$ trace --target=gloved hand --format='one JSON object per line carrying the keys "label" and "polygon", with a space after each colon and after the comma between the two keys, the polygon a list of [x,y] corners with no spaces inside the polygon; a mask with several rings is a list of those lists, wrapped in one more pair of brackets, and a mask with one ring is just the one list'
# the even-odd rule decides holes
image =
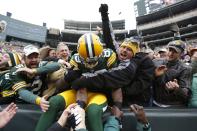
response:
{"label": "gloved hand", "polygon": [[83,109],[78,105],[79,106],[76,106],[74,110],[75,114],[79,114],[75,116],[76,121],[76,125],[75,130],[84,129],[86,129],[85,120],[85,110]]}
{"label": "gloved hand", "polygon": [[72,128],[76,130],[81,129],[86,129],[85,122],[85,111],[78,105],[76,105],[73,109],[72,107],[70,114],[71,112],[70,117],[69,115],[67,122],[68,120],[68,125],[72,127]]}
{"label": "gloved hand", "polygon": [[101,4],[101,7],[100,5],[99,11],[101,14],[102,21],[109,21],[108,12],[108,5],[106,4]]}
{"label": "gloved hand", "polygon": [[107,14],[108,12],[108,5],[106,4],[101,4],[100,9],[99,7],[99,11],[102,15],[103,13]]}

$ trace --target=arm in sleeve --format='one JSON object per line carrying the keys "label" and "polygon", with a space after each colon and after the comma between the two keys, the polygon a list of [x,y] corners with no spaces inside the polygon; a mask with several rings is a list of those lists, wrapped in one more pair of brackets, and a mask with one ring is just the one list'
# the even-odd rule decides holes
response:
{"label": "arm in sleeve", "polygon": [[82,74],[80,70],[68,70],[67,75],[65,72],[64,78],[65,82],[70,83],[79,78],[80,78],[81,74]]}
{"label": "arm in sleeve", "polygon": [[[63,127],[59,124],[58,123],[58,122],[54,123],[47,131],[66,131],[66,129],[69,130],[69,129]],[[88,131],[85,129],[78,129],[80,130],[75,130],[78,131]]]}
{"label": "arm in sleeve", "polygon": [[58,122],[54,123],[47,131],[65,131],[65,127],[64,129]]}
{"label": "arm in sleeve", "polygon": [[102,22],[103,31],[103,35],[104,41],[106,45],[106,47],[111,49],[115,52],[117,52],[119,46],[118,45],[118,44],[115,39],[115,34],[114,36],[112,25],[109,19],[108,12],[108,5],[106,4],[101,4],[101,8],[100,6],[99,10],[101,14]]}
{"label": "arm in sleeve", "polygon": [[135,79],[132,81],[131,85],[128,85],[128,88],[125,88],[126,94],[130,95],[134,95],[138,94],[151,87],[152,83],[152,82],[154,79],[154,74],[155,68],[151,59],[147,58],[141,65],[140,67],[139,65],[139,68],[136,73]]}
{"label": "arm in sleeve", "polygon": [[190,84],[191,80],[190,78],[192,69],[188,67],[187,67],[182,71],[181,72],[179,75],[178,79],[178,83],[181,89],[182,88],[190,88]]}
{"label": "arm in sleeve", "polygon": [[39,105],[40,103],[41,98],[39,96],[35,95],[31,92],[23,88],[22,88],[18,90],[18,93],[22,100],[26,101],[27,102]]}
{"label": "arm in sleeve", "polygon": [[116,120],[114,116],[109,116],[109,117],[104,125],[104,131],[119,131],[120,129],[119,123],[118,120]]}
{"label": "arm in sleeve", "polygon": [[192,69],[192,74],[193,74],[197,73],[197,60],[193,60],[195,61],[192,61],[191,65]]}
{"label": "arm in sleeve", "polygon": [[80,70],[68,70],[68,72],[64,74],[64,78],[59,79],[56,83],[56,92],[62,92],[66,90],[70,89],[71,83],[75,80],[79,78],[80,78],[81,74]]}
{"label": "arm in sleeve", "polygon": [[112,70],[108,72],[105,72],[100,74],[96,74],[95,76],[83,78],[75,80],[72,84],[72,88],[75,89],[84,88],[90,89],[94,87],[95,88],[109,88],[114,89],[121,88],[127,85],[132,81],[134,77],[136,72],[137,66],[135,62],[131,61],[129,65],[125,66],[126,67],[119,66],[115,68],[112,68]]}
{"label": "arm in sleeve", "polygon": [[185,103],[186,103],[188,102],[190,97],[191,97],[190,82],[190,75],[191,71],[190,73],[191,67],[190,70],[187,68],[183,70],[179,76],[178,81],[179,87],[178,89],[174,91],[175,95],[182,101]]}
{"label": "arm in sleeve", "polygon": [[137,121],[136,130],[139,131],[151,131],[151,129],[150,124],[148,128],[144,127],[145,126],[141,123]]}
{"label": "arm in sleeve", "polygon": [[60,64],[56,62],[52,62],[54,63],[49,63],[36,69],[36,74],[40,74],[51,73],[60,69]]}

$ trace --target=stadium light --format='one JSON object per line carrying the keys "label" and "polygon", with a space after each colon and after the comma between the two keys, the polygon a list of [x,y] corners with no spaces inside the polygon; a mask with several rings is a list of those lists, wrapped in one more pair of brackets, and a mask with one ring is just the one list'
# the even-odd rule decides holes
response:
{"label": "stadium light", "polygon": [[43,27],[46,27],[47,24],[44,22],[43,23]]}
{"label": "stadium light", "polygon": [[11,17],[12,15],[12,13],[8,12],[7,11],[6,16]]}

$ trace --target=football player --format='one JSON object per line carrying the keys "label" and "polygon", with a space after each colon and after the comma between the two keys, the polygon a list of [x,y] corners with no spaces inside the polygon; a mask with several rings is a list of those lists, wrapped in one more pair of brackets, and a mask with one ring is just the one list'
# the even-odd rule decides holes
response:
{"label": "football player", "polygon": [[[99,37],[97,35],[90,33],[81,36],[78,41],[78,47],[77,49],[78,53],[74,54],[71,59],[70,61],[71,67],[72,65],[72,70],[68,71],[63,80],[66,87],[70,87],[71,83],[78,78],[98,74],[106,71],[111,68],[116,66],[116,54],[110,49],[104,49]],[[63,110],[69,105],[76,102],[82,107],[86,107],[87,114],[88,118],[88,122],[89,130],[94,131],[101,131],[103,130],[102,119],[101,119],[103,111],[106,109],[107,105],[107,100],[106,96],[102,93],[95,93],[99,91],[89,92],[84,89],[81,90],[77,92],[74,90],[68,90],[61,93],[56,96],[52,97],[49,101],[50,102],[50,106],[48,110],[43,114],[42,115],[37,125],[36,130],[37,131],[45,131],[54,122],[57,115],[59,111]],[[85,95],[87,92],[87,96]]]}

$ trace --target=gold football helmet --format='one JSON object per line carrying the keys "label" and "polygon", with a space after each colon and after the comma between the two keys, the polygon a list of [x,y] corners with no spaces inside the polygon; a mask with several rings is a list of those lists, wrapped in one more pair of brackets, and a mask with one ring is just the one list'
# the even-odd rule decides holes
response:
{"label": "gold football helmet", "polygon": [[101,55],[103,51],[103,46],[101,42],[100,43],[100,39],[96,34],[90,33],[88,33],[83,35],[79,38],[78,43],[78,45],[77,50],[79,54],[80,58],[82,62],[90,64],[94,64],[97,63],[98,59]]}

